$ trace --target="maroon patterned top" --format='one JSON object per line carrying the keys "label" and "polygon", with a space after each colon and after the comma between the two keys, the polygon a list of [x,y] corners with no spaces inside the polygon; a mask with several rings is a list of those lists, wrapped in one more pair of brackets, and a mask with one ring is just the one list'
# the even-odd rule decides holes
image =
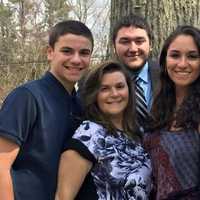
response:
{"label": "maroon patterned top", "polygon": [[181,132],[171,132],[162,130],[162,131],[145,136],[144,142],[144,146],[151,156],[153,168],[153,175],[154,183],[152,199],[161,200],[200,200],[199,184],[200,180],[200,137],[199,133],[193,131]]}

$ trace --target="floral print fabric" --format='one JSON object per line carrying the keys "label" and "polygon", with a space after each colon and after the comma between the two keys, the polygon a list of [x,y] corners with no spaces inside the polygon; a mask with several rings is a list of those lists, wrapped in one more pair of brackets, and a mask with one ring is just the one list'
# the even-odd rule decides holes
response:
{"label": "floral print fabric", "polygon": [[79,140],[82,144],[86,146],[89,152],[94,156],[97,161],[93,167],[91,171],[97,190],[99,200],[145,200],[149,199],[149,195],[151,188],[151,172],[152,172],[150,160],[148,154],[144,150],[142,146],[126,136],[123,132],[119,131],[114,135],[108,134],[106,130],[100,125],[90,121],[84,121],[77,130],[73,138]]}

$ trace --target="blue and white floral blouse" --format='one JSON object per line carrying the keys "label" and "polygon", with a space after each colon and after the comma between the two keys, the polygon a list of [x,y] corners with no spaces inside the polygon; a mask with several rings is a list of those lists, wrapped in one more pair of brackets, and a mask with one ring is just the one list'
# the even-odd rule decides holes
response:
{"label": "blue and white floral blouse", "polygon": [[[150,160],[148,154],[144,150],[142,146],[126,136],[120,130],[114,135],[108,134],[105,128],[98,124],[90,121],[84,121],[76,131],[67,149],[72,149],[78,152],[80,155],[94,163],[90,174],[92,181],[83,184],[81,195],[79,193],[77,199],[82,199],[86,200],[87,198],[91,199],[106,200],[148,200],[151,188],[151,174],[152,172]],[[92,187],[92,182],[97,193],[96,198],[91,196],[94,192],[90,192]],[[83,193],[85,189],[87,192]]]}

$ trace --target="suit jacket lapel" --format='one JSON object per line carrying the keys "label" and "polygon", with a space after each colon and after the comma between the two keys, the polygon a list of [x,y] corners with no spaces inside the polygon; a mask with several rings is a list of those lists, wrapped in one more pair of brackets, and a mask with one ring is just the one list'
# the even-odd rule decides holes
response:
{"label": "suit jacket lapel", "polygon": [[153,99],[157,93],[159,89],[160,83],[160,68],[157,62],[151,61],[153,60],[148,60],[149,66],[150,77],[151,79],[152,87]]}

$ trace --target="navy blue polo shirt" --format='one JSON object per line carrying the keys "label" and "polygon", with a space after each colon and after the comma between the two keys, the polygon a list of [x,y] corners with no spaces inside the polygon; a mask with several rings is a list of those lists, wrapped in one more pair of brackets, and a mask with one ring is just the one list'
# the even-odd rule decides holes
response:
{"label": "navy blue polo shirt", "polygon": [[20,146],[20,150],[12,168],[12,177],[14,188],[15,200],[54,200],[54,197],[56,188],[59,159],[65,145],[74,132],[80,122],[80,116],[81,110],[80,105],[76,97],[69,94],[58,80],[48,71],[41,79],[27,83],[17,88],[8,95],[0,111],[0,135],[9,139],[16,143]]}

